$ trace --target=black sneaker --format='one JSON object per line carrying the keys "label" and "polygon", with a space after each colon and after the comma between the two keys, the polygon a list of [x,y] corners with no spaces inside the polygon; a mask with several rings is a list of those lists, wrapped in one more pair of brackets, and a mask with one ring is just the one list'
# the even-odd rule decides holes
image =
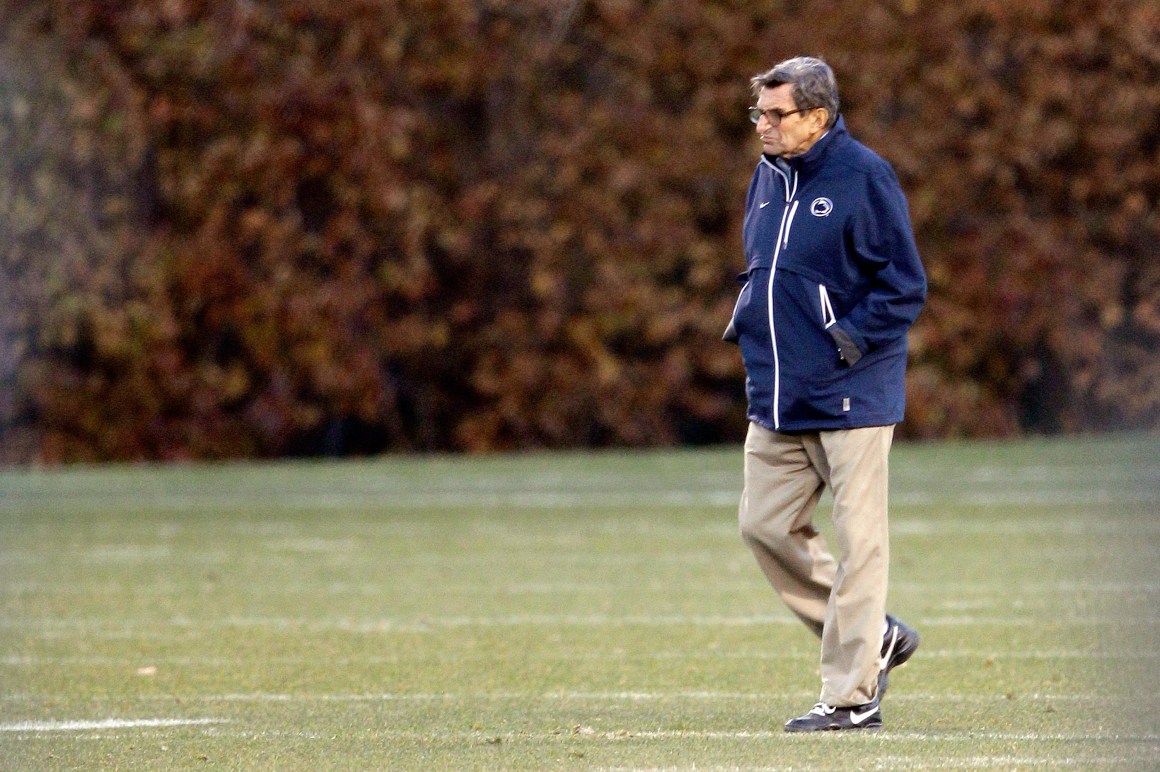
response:
{"label": "black sneaker", "polygon": [[803,732],[849,730],[876,730],[882,728],[882,719],[878,698],[871,702],[860,706],[844,707],[832,707],[820,702],[815,705],[808,713],[787,722],[784,728],[786,732]]}
{"label": "black sneaker", "polygon": [[877,699],[881,699],[888,687],[888,678],[890,670],[906,662],[918,648],[920,637],[917,631],[894,617],[887,615],[887,622],[888,628],[884,637],[881,653]]}

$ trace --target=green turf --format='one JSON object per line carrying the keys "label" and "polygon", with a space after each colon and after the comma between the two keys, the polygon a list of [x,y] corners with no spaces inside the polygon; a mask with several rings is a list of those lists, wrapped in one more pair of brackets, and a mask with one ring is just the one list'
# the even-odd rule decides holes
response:
{"label": "green turf", "polygon": [[[480,458],[393,458],[356,462],[74,468],[0,472],[0,769],[589,769],[593,768],[756,769],[1143,769],[1160,767],[1160,570],[1160,437],[1135,437],[1006,443],[898,444],[893,454],[891,609],[921,629],[923,648],[893,679],[880,734],[790,736],[781,723],[809,708],[818,693],[817,642],[781,608],[737,535],[734,509],[740,486],[740,449],[643,453],[551,454]],[[828,531],[825,500],[818,521]]]}

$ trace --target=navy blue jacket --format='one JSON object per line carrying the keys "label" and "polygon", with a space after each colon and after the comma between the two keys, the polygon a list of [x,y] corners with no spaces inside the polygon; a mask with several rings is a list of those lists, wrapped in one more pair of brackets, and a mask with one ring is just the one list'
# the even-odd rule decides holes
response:
{"label": "navy blue jacket", "polygon": [[725,339],[739,343],[747,376],[748,418],[769,429],[784,432],[843,429],[899,423],[904,416],[907,333],[925,301],[926,281],[913,236],[906,199],[890,165],[847,133],[842,118],[806,154],[788,160],[761,158],[750,185],[743,231],[747,271],[738,278],[744,282]]}

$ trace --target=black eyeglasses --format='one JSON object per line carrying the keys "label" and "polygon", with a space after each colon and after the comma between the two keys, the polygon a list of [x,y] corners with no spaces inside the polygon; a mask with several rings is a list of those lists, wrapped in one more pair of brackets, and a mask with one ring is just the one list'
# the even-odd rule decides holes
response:
{"label": "black eyeglasses", "polygon": [[757,124],[762,116],[764,115],[771,125],[775,127],[779,125],[784,118],[797,113],[801,113],[815,108],[805,108],[788,111],[782,111],[774,109],[763,110],[755,106],[748,109],[748,115],[750,120],[753,124]]}

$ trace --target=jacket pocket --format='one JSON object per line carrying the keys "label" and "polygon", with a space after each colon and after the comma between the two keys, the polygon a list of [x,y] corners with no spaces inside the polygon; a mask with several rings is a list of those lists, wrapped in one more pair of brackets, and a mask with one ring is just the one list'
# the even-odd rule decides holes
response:
{"label": "jacket pocket", "polygon": [[824,284],[818,284],[822,325],[824,329],[828,329],[836,323],[836,319],[830,299],[828,290]]}
{"label": "jacket pocket", "polygon": [[728,325],[722,337],[722,341],[736,343],[740,340],[736,325],[739,310],[742,308],[743,302],[748,302],[747,296],[750,289],[750,277],[751,271],[747,270],[737,276],[737,281],[743,285],[741,289]]}

